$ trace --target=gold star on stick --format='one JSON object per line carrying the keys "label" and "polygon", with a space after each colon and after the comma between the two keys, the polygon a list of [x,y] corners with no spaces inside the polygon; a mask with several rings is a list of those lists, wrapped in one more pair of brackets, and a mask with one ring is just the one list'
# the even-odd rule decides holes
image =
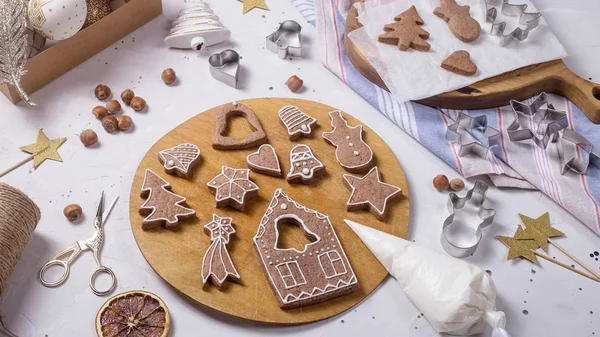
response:
{"label": "gold star on stick", "polygon": [[265,10],[269,10],[269,7],[266,5],[265,0],[240,0],[243,1],[243,14],[245,14],[251,10],[255,8],[257,8]]}
{"label": "gold star on stick", "polygon": [[559,237],[564,236],[564,233],[554,228],[550,224],[549,213],[547,212],[537,218],[531,218],[522,214],[518,214],[525,226],[525,230],[519,232],[515,237],[520,240],[525,239],[531,239],[535,241],[539,247],[546,251],[547,251],[547,244],[550,237]]}
{"label": "gold star on stick", "polygon": [[50,140],[45,134],[42,129],[40,129],[38,135],[37,141],[33,144],[28,145],[20,147],[21,150],[32,155],[34,160],[33,167],[36,168],[47,159],[58,161],[62,163],[62,159],[58,152],[58,148],[66,141],[66,138],[59,138]]}
{"label": "gold star on stick", "polygon": [[513,237],[501,236],[497,236],[496,238],[509,248],[507,260],[510,260],[518,257],[522,257],[527,259],[534,263],[539,264],[536,256],[535,251],[538,247],[537,243],[533,240],[529,240],[517,239],[516,237],[520,236],[523,230],[519,225]]}

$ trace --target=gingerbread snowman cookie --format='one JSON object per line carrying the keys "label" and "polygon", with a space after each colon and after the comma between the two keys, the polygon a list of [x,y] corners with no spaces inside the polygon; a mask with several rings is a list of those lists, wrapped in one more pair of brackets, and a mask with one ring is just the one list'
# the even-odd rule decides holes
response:
{"label": "gingerbread snowman cookie", "polygon": [[363,141],[362,134],[363,132],[362,125],[351,127],[343,117],[340,111],[336,110],[329,113],[332,125],[334,127],[333,131],[323,133],[323,137],[326,142],[336,147],[336,158],[342,167],[348,171],[354,173],[361,173],[370,169],[373,164],[373,152],[367,143]]}

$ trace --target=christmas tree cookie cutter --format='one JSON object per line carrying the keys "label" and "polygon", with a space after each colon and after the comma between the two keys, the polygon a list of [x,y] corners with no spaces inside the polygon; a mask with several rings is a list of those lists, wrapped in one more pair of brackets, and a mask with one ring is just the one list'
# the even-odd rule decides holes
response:
{"label": "christmas tree cookie cutter", "polygon": [[[460,197],[455,193],[449,193],[448,209],[450,214],[445,220],[442,227],[442,231],[440,239],[443,249],[450,255],[454,257],[461,258],[471,255],[476,251],[483,235],[482,230],[492,224],[496,213],[495,209],[485,208],[483,205],[486,199],[486,194],[489,186],[480,181],[476,181],[473,188],[467,192],[466,197]],[[461,210],[468,202],[473,203],[478,209],[478,215],[482,222],[477,227],[475,233],[475,243],[471,245],[461,245],[454,242],[448,236],[449,227],[453,225],[457,210]]]}
{"label": "christmas tree cookie cutter", "polygon": [[[500,45],[505,46],[514,40],[523,41],[528,37],[529,32],[533,30],[537,27],[542,16],[540,12],[525,12],[528,6],[527,4],[513,4],[509,3],[509,0],[485,0],[486,8],[486,22],[491,23],[492,24],[490,34],[494,36],[500,36]],[[508,16],[518,17],[518,24],[525,26],[525,29],[518,27],[505,35],[506,21],[496,21],[498,7],[500,7],[500,11],[503,15]]]}
{"label": "christmas tree cookie cutter", "polygon": [[483,115],[472,117],[460,111],[456,122],[448,126],[445,137],[448,142],[458,142],[459,146],[458,153],[460,157],[474,154],[486,160],[489,156],[491,147],[498,145],[500,140],[500,132],[496,129],[488,126],[487,120],[487,116]]}
{"label": "christmas tree cookie cutter", "polygon": [[296,21],[288,20],[280,24],[279,28],[274,32],[266,37],[266,48],[270,51],[278,55],[279,58],[284,59],[288,56],[298,57],[302,57],[301,26]]}
{"label": "christmas tree cookie cutter", "polygon": [[216,53],[209,57],[210,72],[211,76],[216,79],[232,87],[237,88],[239,73],[239,54],[230,48],[219,53]]}

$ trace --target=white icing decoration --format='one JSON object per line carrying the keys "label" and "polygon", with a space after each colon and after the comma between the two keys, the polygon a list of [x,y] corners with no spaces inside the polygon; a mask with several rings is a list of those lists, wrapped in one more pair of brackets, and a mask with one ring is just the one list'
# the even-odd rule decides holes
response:
{"label": "white icing decoration", "polygon": [[308,175],[310,172],[311,171],[307,168],[303,168],[305,169],[302,169],[302,174],[304,175]]}
{"label": "white icing decoration", "polygon": [[304,123],[302,126],[301,124],[301,128],[303,131],[307,131],[308,129],[308,128]]}
{"label": "white icing decoration", "polygon": [[287,204],[283,203],[282,203],[280,207],[282,208],[280,209],[286,210],[288,208]]}
{"label": "white icing decoration", "polygon": [[348,135],[344,138],[346,138],[346,140],[350,140],[350,136]]}
{"label": "white icing decoration", "polygon": [[359,151],[353,151],[353,155],[356,156],[360,155],[359,154]]}
{"label": "white icing decoration", "polygon": [[167,163],[169,167],[173,167],[175,163],[174,162],[173,160],[169,160]]}
{"label": "white icing decoration", "polygon": [[355,145],[352,143],[347,144],[351,147],[352,147]]}

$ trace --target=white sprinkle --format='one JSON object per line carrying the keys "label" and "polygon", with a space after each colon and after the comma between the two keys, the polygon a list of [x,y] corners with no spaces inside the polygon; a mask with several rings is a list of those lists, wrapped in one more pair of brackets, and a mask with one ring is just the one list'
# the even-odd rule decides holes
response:
{"label": "white sprinkle", "polygon": [[303,124],[302,123],[301,128],[303,131],[307,131],[308,129],[309,128],[305,125]]}
{"label": "white sprinkle", "polygon": [[170,167],[174,166],[175,164],[173,160],[169,160],[167,163],[167,166]]}
{"label": "white sprinkle", "polygon": [[309,174],[310,170],[307,168],[305,168],[302,170],[302,174],[307,175]]}
{"label": "white sprinkle", "polygon": [[288,208],[287,204],[284,203],[280,205],[281,209],[286,210]]}
{"label": "white sprinkle", "polygon": [[346,139],[349,140],[350,138],[349,134],[348,136],[347,134]]}
{"label": "white sprinkle", "polygon": [[359,153],[358,151],[354,151],[353,153],[356,157],[357,155],[358,157]]}
{"label": "white sprinkle", "polygon": [[349,143],[349,146],[352,147],[355,145],[353,143]]}
{"label": "white sprinkle", "polygon": [[296,163],[295,166],[298,167],[300,166],[300,163]]}

